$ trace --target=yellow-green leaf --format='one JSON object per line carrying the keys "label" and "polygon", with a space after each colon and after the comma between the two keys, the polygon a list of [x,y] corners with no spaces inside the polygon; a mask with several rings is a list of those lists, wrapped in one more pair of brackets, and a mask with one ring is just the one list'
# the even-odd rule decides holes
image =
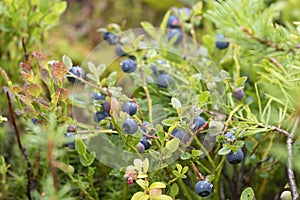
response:
{"label": "yellow-green leaf", "polygon": [[145,194],[147,193],[142,192],[138,192],[136,193],[132,196],[131,200],[148,200],[149,199],[149,195]]}
{"label": "yellow-green leaf", "polygon": [[136,180],[136,182],[143,190],[147,190],[145,189],[148,188],[148,183],[149,185],[148,181],[142,180],[143,179],[140,179]]}
{"label": "yellow-green leaf", "polygon": [[181,141],[177,138],[173,138],[173,139],[167,142],[166,144],[166,148],[172,152],[174,152],[178,149],[180,142]]}
{"label": "yellow-green leaf", "polygon": [[150,189],[162,188],[166,188],[166,185],[164,183],[160,182],[155,182],[151,184],[149,188]]}

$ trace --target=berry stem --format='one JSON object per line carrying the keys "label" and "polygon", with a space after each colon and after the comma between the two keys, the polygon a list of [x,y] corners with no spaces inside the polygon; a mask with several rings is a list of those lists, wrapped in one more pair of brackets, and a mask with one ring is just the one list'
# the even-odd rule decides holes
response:
{"label": "berry stem", "polygon": [[193,170],[197,175],[200,179],[200,180],[204,180],[204,178],[200,172],[198,170],[194,163],[194,162],[191,161],[192,168]]}

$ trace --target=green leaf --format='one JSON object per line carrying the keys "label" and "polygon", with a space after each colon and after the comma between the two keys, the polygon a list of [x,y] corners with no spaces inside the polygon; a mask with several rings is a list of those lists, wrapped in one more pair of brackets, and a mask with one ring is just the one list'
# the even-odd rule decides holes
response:
{"label": "green leaf", "polygon": [[182,166],[180,164],[176,164],[176,167],[179,173],[181,173],[182,169]]}
{"label": "green leaf", "polygon": [[141,41],[145,38],[145,35],[139,35],[135,40],[133,44],[134,48],[137,49],[140,42]]}
{"label": "green leaf", "polygon": [[148,181],[142,180],[143,179],[139,179],[135,181],[137,182],[136,183],[144,190],[146,190],[148,187]]}
{"label": "green leaf", "polygon": [[191,152],[193,157],[198,157],[202,155],[203,153],[203,151],[199,150],[192,150]]}
{"label": "green leaf", "polygon": [[235,81],[235,86],[236,88],[243,87],[245,82],[247,79],[247,78],[248,77],[244,76],[239,78]]}
{"label": "green leaf", "polygon": [[164,144],[165,140],[165,135],[162,125],[158,124],[157,124],[155,128],[155,132],[158,136],[158,138],[161,144]]}
{"label": "green leaf", "polygon": [[179,191],[179,188],[177,184],[175,183],[173,183],[171,187],[169,195],[173,197],[176,197],[174,196],[178,195]]}
{"label": "green leaf", "polygon": [[167,126],[174,126],[175,124],[175,127],[178,123],[176,119],[174,118],[168,118],[162,121],[163,126],[164,125]]}
{"label": "green leaf", "polygon": [[200,103],[207,102],[210,96],[210,92],[209,91],[205,91],[203,92],[199,95],[198,96],[198,102]]}
{"label": "green leaf", "polygon": [[155,196],[150,199],[152,200],[173,200],[170,196],[162,194],[162,195]]}
{"label": "green leaf", "polygon": [[172,172],[176,177],[180,177],[181,175],[178,171],[174,170]]}
{"label": "green leaf", "polygon": [[116,82],[117,72],[116,71],[112,72],[108,77],[108,80],[107,85],[110,86],[114,86]]}
{"label": "green leaf", "polygon": [[160,25],[160,32],[161,30],[160,34],[163,35],[164,35],[166,30],[165,29],[167,28],[167,24],[168,20],[171,10],[168,10],[165,14],[163,19]]}
{"label": "green leaf", "polygon": [[218,151],[218,155],[226,155],[231,152],[231,149],[228,147],[226,146],[222,148]]}
{"label": "green leaf", "polygon": [[73,66],[72,60],[68,57],[69,56],[64,55],[63,54],[62,60],[65,65],[68,69],[69,71]]}
{"label": "green leaf", "polygon": [[166,185],[164,183],[160,182],[155,182],[151,184],[149,188],[149,190],[159,188],[166,188]]}
{"label": "green leaf", "polygon": [[54,5],[54,11],[58,14],[60,15],[61,14],[66,10],[67,6],[67,2],[63,1],[59,2]]}
{"label": "green leaf", "polygon": [[210,133],[212,134],[216,134],[221,132],[223,130],[224,126],[224,124],[222,122],[218,121],[216,121],[212,120],[209,124]]}
{"label": "green leaf", "polygon": [[82,140],[80,139],[76,139],[75,142],[75,148],[78,154],[83,155],[87,154],[86,153],[86,146]]}
{"label": "green leaf", "polygon": [[187,166],[185,166],[182,171],[182,174],[184,174],[188,171],[189,167]]}
{"label": "green leaf", "polygon": [[180,143],[180,140],[177,138],[173,138],[173,139],[167,142],[166,144],[166,148],[170,150],[171,152],[175,152],[178,148]]}
{"label": "green leaf", "polygon": [[183,160],[187,160],[191,158],[191,154],[188,152],[183,152],[185,153],[181,154],[181,159]]}
{"label": "green leaf", "polygon": [[171,103],[172,107],[176,109],[181,108],[181,103],[177,98],[173,97],[171,99]]}
{"label": "green leaf", "polygon": [[244,189],[241,195],[240,200],[253,200],[255,196],[253,189],[250,187],[246,187],[248,188]]}
{"label": "green leaf", "polygon": [[146,32],[154,39],[158,41],[159,39],[159,35],[156,30],[154,26],[150,23],[146,21],[142,21],[144,22],[141,22],[141,25]]}
{"label": "green leaf", "polygon": [[136,193],[132,196],[131,200],[148,200],[149,199],[149,195],[145,194],[147,193],[142,192],[138,192]]}
{"label": "green leaf", "polygon": [[193,8],[194,15],[200,15],[202,13],[203,3],[204,2],[200,1],[194,5]]}

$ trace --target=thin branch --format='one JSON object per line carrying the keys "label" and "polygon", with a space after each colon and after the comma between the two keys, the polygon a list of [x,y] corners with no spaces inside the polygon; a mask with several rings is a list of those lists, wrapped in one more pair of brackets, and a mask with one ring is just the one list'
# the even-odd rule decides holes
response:
{"label": "thin branch", "polygon": [[47,153],[48,161],[52,175],[53,179],[53,184],[56,191],[58,191],[58,178],[56,168],[56,164],[53,153],[55,146],[54,142],[52,139],[48,141],[47,149]]}
{"label": "thin branch", "polygon": [[24,51],[24,55],[25,61],[28,61],[29,57],[28,53],[27,52],[25,43],[25,39],[26,38],[22,37],[22,46]]}
{"label": "thin branch", "polygon": [[9,110],[11,117],[12,122],[14,127],[16,136],[19,149],[20,149],[27,164],[27,190],[26,194],[29,200],[33,199],[31,197],[31,164],[26,150],[22,145],[20,137],[20,134],[18,130],[14,116],[14,114],[12,106],[11,99],[9,93],[10,92],[6,92],[7,97],[8,101]]}
{"label": "thin branch", "polygon": [[298,123],[299,123],[299,116],[297,116],[295,120],[294,126],[291,132],[290,137],[288,137],[286,141],[287,145],[288,154],[287,171],[289,180],[289,184],[291,189],[293,200],[299,200],[299,194],[296,182],[295,177],[293,170],[293,152],[292,148],[293,142],[293,137],[296,131]]}
{"label": "thin branch", "polygon": [[195,172],[200,179],[200,180],[204,180],[204,178],[200,172],[198,170],[194,163],[194,162],[191,161],[193,171]]}

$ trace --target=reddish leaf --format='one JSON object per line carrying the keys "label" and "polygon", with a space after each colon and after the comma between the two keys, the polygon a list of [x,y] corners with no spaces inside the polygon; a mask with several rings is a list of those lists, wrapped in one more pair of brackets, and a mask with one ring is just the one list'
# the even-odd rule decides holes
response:
{"label": "reddish leaf", "polygon": [[57,63],[54,63],[51,70],[54,77],[58,79],[59,80],[60,80],[67,74],[68,70],[64,63],[60,62],[55,62]]}
{"label": "reddish leaf", "polygon": [[65,88],[60,88],[56,91],[60,93],[59,98],[60,101],[66,101],[68,98],[70,94],[69,90],[68,90]]}

